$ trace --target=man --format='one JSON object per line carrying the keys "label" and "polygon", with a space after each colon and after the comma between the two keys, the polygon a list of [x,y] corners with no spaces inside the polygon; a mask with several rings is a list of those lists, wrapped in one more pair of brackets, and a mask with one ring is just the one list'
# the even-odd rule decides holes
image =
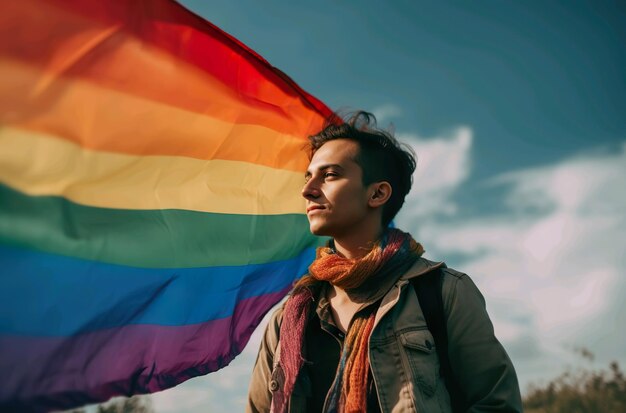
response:
{"label": "man", "polygon": [[[312,234],[332,237],[328,246],[319,249],[307,275],[297,282],[287,302],[274,313],[265,332],[251,381],[247,411],[253,412],[451,412],[453,404],[471,412],[521,412],[519,385],[511,361],[496,338],[481,294],[468,276],[422,258],[422,246],[401,230],[388,228],[410,189],[416,164],[414,156],[389,134],[376,128],[373,115],[361,111],[345,122],[331,122],[317,135],[310,137],[312,155],[302,193]],[[416,280],[438,270],[442,284],[436,294],[441,294],[447,344],[447,356],[428,328],[423,305],[414,288]],[[443,362],[449,363],[451,372],[441,376]],[[460,391],[452,391],[450,383],[456,383]]]}

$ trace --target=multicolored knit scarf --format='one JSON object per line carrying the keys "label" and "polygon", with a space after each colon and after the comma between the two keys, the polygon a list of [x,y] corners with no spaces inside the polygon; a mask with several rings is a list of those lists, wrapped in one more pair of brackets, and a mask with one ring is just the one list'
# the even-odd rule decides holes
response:
{"label": "multicolored knit scarf", "polygon": [[[315,292],[323,280],[356,295],[367,295],[383,285],[394,285],[387,282],[391,276],[394,282],[405,272],[424,251],[422,246],[408,234],[396,229],[388,229],[368,254],[359,259],[348,259],[340,256],[330,247],[318,247],[316,259],[309,268],[309,274],[301,279],[296,285],[292,294],[285,304],[280,332],[280,364],[285,378],[283,389],[274,393],[272,404],[272,411],[278,413],[285,411],[297,377],[305,361],[302,355],[305,328],[311,311],[314,307]],[[369,338],[374,325],[375,309],[368,311],[361,311],[353,318],[346,335],[334,383],[329,393],[329,405],[332,410],[343,413],[366,411],[369,364],[367,347]]]}

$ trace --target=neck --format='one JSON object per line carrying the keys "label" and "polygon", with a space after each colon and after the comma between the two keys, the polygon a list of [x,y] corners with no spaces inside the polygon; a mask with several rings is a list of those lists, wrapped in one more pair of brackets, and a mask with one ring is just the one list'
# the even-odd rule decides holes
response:
{"label": "neck", "polygon": [[334,240],[335,249],[339,255],[349,259],[356,259],[361,258],[369,253],[373,247],[375,242],[382,236],[383,229],[379,225],[368,228],[364,226],[361,231],[335,237]]}

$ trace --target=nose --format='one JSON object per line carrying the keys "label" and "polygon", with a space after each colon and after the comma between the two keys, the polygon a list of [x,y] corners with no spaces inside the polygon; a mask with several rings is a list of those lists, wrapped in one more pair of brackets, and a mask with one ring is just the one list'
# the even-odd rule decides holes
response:
{"label": "nose", "polygon": [[315,179],[309,179],[304,185],[301,193],[304,198],[309,200],[318,198],[320,195],[320,190],[316,183]]}

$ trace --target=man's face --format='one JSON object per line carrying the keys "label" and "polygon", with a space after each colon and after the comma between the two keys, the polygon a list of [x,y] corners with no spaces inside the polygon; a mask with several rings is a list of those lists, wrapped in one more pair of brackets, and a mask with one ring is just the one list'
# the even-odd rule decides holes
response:
{"label": "man's face", "polygon": [[313,234],[337,237],[348,234],[359,226],[371,211],[368,205],[368,192],[362,181],[362,169],[355,161],[359,148],[358,144],[352,140],[338,139],[324,143],[313,155],[305,176],[307,181],[302,191],[302,195],[306,199],[307,215],[310,225],[310,229]]}

